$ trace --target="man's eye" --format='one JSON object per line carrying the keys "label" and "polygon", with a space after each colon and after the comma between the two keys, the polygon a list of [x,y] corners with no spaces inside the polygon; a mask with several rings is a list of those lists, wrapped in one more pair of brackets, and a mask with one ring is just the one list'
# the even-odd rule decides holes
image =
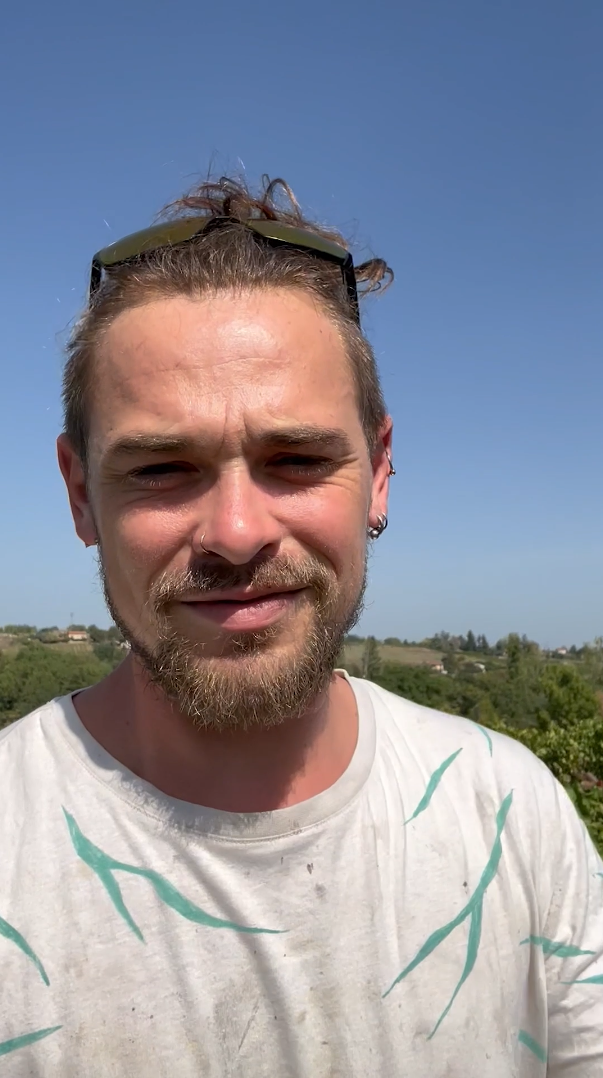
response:
{"label": "man's eye", "polygon": [[146,486],[158,485],[164,480],[189,472],[191,467],[181,463],[175,462],[166,462],[157,464],[140,467],[131,472],[128,478],[135,482],[141,483]]}
{"label": "man's eye", "polygon": [[296,474],[309,475],[322,475],[335,467],[335,462],[328,458],[293,454],[279,457],[270,462],[272,467],[285,470],[290,471]]}

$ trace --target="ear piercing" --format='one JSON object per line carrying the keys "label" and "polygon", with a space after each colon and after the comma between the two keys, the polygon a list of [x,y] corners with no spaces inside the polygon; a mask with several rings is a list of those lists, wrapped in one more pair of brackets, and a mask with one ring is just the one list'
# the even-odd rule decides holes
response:
{"label": "ear piercing", "polygon": [[387,528],[388,524],[388,519],[386,515],[381,514],[377,517],[377,521],[376,525],[368,527],[367,531],[369,539],[373,541],[379,538]]}

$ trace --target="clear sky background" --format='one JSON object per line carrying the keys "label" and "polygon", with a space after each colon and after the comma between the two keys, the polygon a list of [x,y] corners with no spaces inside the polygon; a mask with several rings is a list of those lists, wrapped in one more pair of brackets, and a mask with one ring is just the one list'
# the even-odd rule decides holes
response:
{"label": "clear sky background", "polygon": [[84,299],[88,261],[95,249],[148,223],[157,210],[208,170],[243,169],[254,182],[263,172],[286,177],[304,205],[357,238],[357,254],[382,254],[396,269],[396,283],[386,296],[369,304],[364,323],[375,346],[397,432],[389,530],[375,547],[363,631],[418,639],[437,630],[484,632],[495,639],[515,629],[553,646],[603,634],[603,261],[603,3],[599,0],[376,0],[307,0],[302,4],[205,3],[201,0],[106,0],[101,4],[36,0],[4,7],[0,37],[0,190],[3,215],[0,302],[1,423],[3,460],[0,512],[0,622],[108,624],[95,574],[95,558],[76,541],[55,460],[54,439],[60,427],[61,348],[70,323]]}

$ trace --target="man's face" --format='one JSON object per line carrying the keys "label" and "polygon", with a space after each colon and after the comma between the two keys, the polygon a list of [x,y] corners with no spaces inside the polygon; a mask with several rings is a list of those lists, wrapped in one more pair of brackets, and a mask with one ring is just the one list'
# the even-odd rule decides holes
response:
{"label": "man's face", "polygon": [[359,612],[365,580],[367,523],[386,510],[387,465],[382,442],[371,461],[359,417],[352,374],[337,329],[309,296],[286,289],[202,298],[167,297],[122,313],[108,328],[97,350],[90,433],[87,489],[78,462],[63,437],[58,451],[80,538],[99,544],[105,588],[111,612],[151,677],[196,722],[220,727],[273,722],[300,712],[327,683],[343,639]]}

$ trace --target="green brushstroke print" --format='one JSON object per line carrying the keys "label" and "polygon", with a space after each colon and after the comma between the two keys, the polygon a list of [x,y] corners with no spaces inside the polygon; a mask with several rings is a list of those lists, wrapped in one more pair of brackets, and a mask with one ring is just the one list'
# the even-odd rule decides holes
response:
{"label": "green brushstroke print", "polygon": [[212,916],[190,901],[162,876],[156,871],[135,866],[117,861],[102,851],[83,835],[72,815],[63,809],[76,853],[95,873],[107,891],[117,911],[123,918],[135,935],[144,943],[144,936],[126,906],[119,885],[112,874],[118,870],[142,877],[150,882],[159,899],[186,919],[207,927],[229,929],[244,933],[256,933],[279,934],[282,930],[243,926],[233,922]]}
{"label": "green brushstroke print", "polygon": [[531,935],[520,942],[520,945],[531,944],[535,946],[541,947],[544,955],[565,958],[593,955],[596,952],[589,950],[583,950],[571,944],[566,944],[544,937]]}
{"label": "green brushstroke print", "polygon": [[454,919],[432,933],[420,949],[414,958],[396,978],[384,994],[383,998],[387,997],[401,980],[405,979],[411,972],[433,953],[446,938],[467,919],[469,920],[466,961],[461,977],[448,1004],[440,1016],[428,1039],[432,1038],[449,1011],[459,991],[474,967],[480,943],[483,906],[484,896],[496,874],[502,854],[502,845],[501,838],[514,795],[511,790],[501,804],[496,817],[496,835],[490,855],[478,884],[468,902]]}
{"label": "green brushstroke print", "polygon": [[0,1043],[0,1056],[5,1055],[41,1040],[47,1037],[63,1027],[57,1024],[57,1026],[46,1028],[5,1041]]}
{"label": "green brushstroke print", "polygon": [[476,727],[478,728],[485,738],[488,744],[489,748],[489,753],[492,758],[493,752],[493,745],[491,737],[488,731],[482,726],[478,723],[475,723]]}
{"label": "green brushstroke print", "polygon": [[405,826],[426,810],[444,774],[462,750],[462,747],[450,756],[434,771],[429,780],[424,794],[413,813],[405,822]]}
{"label": "green brushstroke print", "polygon": [[0,916],[0,935],[15,944],[34,964],[45,984],[49,985],[49,979],[43,966],[40,960],[22,935],[12,926]]}
{"label": "green brushstroke print", "polygon": [[530,1034],[523,1030],[520,1030],[518,1036],[518,1041],[530,1050],[537,1059],[545,1065],[547,1061],[547,1055],[544,1049]]}
{"label": "green brushstroke print", "polygon": [[590,984],[603,985],[603,974],[599,975],[595,975],[591,977],[571,981],[567,981],[561,982],[568,985],[575,984]]}

